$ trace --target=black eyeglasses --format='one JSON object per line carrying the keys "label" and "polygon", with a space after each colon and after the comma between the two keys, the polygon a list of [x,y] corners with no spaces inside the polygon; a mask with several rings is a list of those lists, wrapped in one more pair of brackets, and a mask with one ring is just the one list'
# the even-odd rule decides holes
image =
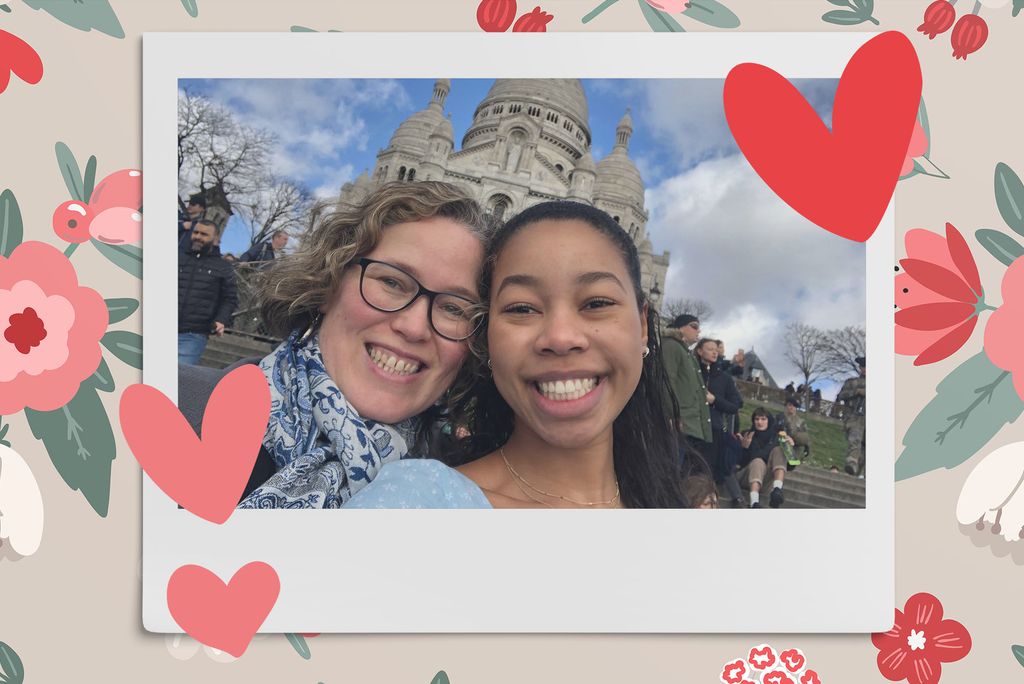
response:
{"label": "black eyeglasses", "polygon": [[474,334],[482,322],[482,309],[478,302],[456,294],[432,291],[426,288],[414,277],[397,266],[362,257],[357,263],[361,266],[360,293],[365,303],[378,311],[392,313],[408,308],[421,296],[428,296],[428,320],[433,330],[443,338],[453,341],[463,341]]}

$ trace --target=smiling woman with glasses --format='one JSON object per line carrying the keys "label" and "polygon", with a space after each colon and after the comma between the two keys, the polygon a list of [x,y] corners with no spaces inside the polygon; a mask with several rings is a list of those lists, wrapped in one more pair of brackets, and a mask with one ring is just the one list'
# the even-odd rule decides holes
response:
{"label": "smiling woman with glasses", "polygon": [[[386,462],[428,455],[427,439],[442,412],[439,401],[446,394],[468,354],[468,339],[478,326],[480,308],[477,281],[482,262],[487,223],[477,203],[452,185],[429,182],[386,184],[370,194],[359,207],[323,203],[316,207],[298,249],[261,274],[261,317],[268,331],[285,339],[279,347],[259,362],[271,389],[271,415],[256,466],[239,508],[337,508],[373,479]],[[197,392],[189,378],[201,369],[181,369],[179,403],[205,404],[209,392]]]}

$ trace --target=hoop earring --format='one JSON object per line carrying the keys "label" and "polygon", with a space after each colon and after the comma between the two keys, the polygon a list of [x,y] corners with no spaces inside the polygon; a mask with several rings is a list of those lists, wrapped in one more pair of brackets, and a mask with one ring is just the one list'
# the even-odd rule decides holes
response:
{"label": "hoop earring", "polygon": [[492,363],[490,358],[489,357],[486,363],[488,369],[491,370],[492,368]]}
{"label": "hoop earring", "polygon": [[649,347],[645,345],[643,348],[642,353],[641,355],[643,359],[645,359],[649,356],[650,352],[650,348]]}

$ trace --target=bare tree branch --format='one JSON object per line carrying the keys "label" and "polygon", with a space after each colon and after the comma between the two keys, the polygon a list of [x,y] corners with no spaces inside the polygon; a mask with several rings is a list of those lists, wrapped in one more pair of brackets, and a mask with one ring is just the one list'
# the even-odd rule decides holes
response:
{"label": "bare tree branch", "polygon": [[663,319],[669,322],[677,316],[683,314],[689,314],[695,316],[699,320],[703,322],[713,315],[713,309],[710,303],[705,300],[694,298],[674,298],[665,300],[662,311],[662,315]]}
{"label": "bare tree branch", "polygon": [[859,366],[856,361],[857,357],[865,356],[866,345],[864,328],[860,326],[849,326],[844,328],[825,331],[822,335],[823,376],[837,380],[859,375]]}
{"label": "bare tree branch", "polygon": [[786,326],[786,348],[784,352],[785,358],[795,366],[804,379],[805,406],[812,383],[825,377],[824,333],[815,327],[799,322],[793,322]]}

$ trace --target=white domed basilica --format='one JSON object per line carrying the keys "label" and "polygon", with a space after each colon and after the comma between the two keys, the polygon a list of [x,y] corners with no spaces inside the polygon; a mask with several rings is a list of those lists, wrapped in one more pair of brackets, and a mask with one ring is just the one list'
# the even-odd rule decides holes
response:
{"label": "white domed basilica", "polygon": [[659,310],[670,253],[654,254],[647,235],[643,180],[628,152],[633,123],[628,110],[617,125],[613,150],[598,163],[592,158],[587,99],[579,79],[497,79],[473,114],[473,120],[456,151],[452,123],[442,110],[452,83],[447,79],[436,80],[429,106],[409,116],[394,132],[386,149],[379,150],[373,175],[365,173],[341,188],[341,201],[356,204],[379,183],[398,180],[438,180],[456,184],[469,192],[498,219],[509,217],[531,205],[550,200],[567,199],[591,204],[609,213],[630,233],[640,252],[644,292],[648,292],[655,310]]}

